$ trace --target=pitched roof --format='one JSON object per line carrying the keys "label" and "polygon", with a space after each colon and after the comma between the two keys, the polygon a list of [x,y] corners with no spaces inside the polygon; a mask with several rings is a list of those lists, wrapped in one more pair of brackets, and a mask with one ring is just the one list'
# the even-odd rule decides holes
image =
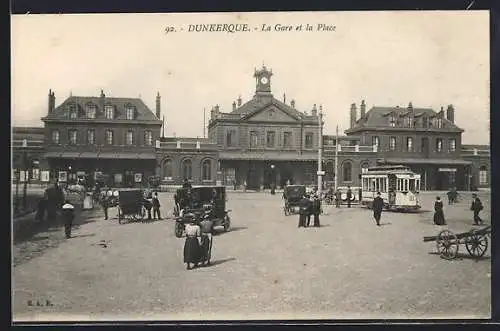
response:
{"label": "pitched roof", "polygon": [[281,101],[273,97],[265,97],[257,95],[231,112],[229,113],[220,113],[223,119],[226,118],[248,118],[270,105],[274,105],[275,106],[289,115],[299,120],[302,119],[302,120],[315,119],[316,117],[303,113]]}
{"label": "pitched roof", "polygon": [[[357,120],[354,127],[345,131],[351,132],[368,127],[372,128],[375,127],[390,127],[388,116],[392,114],[395,115],[397,121],[401,121],[405,117],[412,113],[407,107],[386,107],[374,106],[362,117]],[[430,108],[413,108],[413,113],[416,119],[417,118],[424,116],[431,118],[439,116],[439,113]],[[443,130],[460,131],[464,131],[450,121],[443,117]]]}
{"label": "pitched roof", "polygon": [[[147,121],[156,122],[160,121],[141,99],[137,98],[126,98],[104,97],[104,105],[110,105],[114,106],[115,112],[115,116],[113,120],[126,120],[126,107],[130,105],[136,109],[136,115],[135,120],[140,121]],[[59,119],[61,120],[68,119],[67,112],[69,104],[76,104],[80,115],[84,112],[87,104],[94,104],[97,108],[96,119],[105,119],[105,115],[103,107],[100,97],[70,96],[52,112],[42,119],[56,120]]]}

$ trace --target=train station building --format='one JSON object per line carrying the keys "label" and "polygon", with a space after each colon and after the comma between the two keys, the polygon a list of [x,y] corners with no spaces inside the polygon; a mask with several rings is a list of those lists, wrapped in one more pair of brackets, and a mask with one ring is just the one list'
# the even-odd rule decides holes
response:
{"label": "train station building", "polygon": [[144,186],[152,175],[159,177],[163,185],[180,185],[185,178],[198,185],[213,185],[218,183],[232,187],[244,185],[249,189],[266,189],[273,183],[279,188],[287,183],[311,185],[317,182],[318,150],[321,141],[323,150],[322,169],[326,172],[322,180],[327,184],[333,184],[336,176],[338,186],[360,186],[360,175],[364,168],[382,164],[405,164],[422,175],[421,190],[447,190],[453,185],[462,190],[490,187],[490,153],[488,145],[462,145],[462,130],[454,122],[454,109],[452,105],[439,111],[415,107],[411,103],[403,107],[385,107],[375,106],[367,111],[365,101],[361,102],[358,117],[356,103],[346,108],[351,124],[345,135],[324,135],[321,114],[329,112],[319,104],[298,110],[294,101],[279,100],[272,94],[271,83],[273,71],[264,67],[254,70],[255,92],[250,100],[243,101],[240,97],[231,104],[226,112],[218,105],[211,108],[207,138],[186,138],[166,137],[162,134],[161,97],[157,94],[155,111],[151,110],[140,98],[107,97],[102,90],[100,96],[69,96],[56,108],[54,91],[49,91],[47,115],[42,118],[44,128],[13,128],[13,179],[22,177],[33,183],[47,183],[54,180],[67,181],[84,174],[94,177],[98,174],[105,177],[109,185],[117,187]]}

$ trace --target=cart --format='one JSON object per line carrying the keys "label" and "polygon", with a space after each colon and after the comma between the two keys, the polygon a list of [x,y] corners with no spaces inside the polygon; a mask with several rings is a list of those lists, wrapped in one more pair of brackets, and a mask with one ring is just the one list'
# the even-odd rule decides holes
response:
{"label": "cart", "polygon": [[118,214],[119,224],[125,223],[125,220],[132,221],[143,221],[146,211],[144,205],[144,195],[142,191],[143,190],[136,189],[132,190],[119,190],[118,207]]}
{"label": "cart", "polygon": [[488,246],[488,235],[491,239],[491,226],[488,226],[481,229],[473,229],[467,232],[455,234],[451,230],[447,229],[442,231],[436,236],[427,236],[423,238],[423,242],[429,242],[436,241],[437,250],[441,257],[448,260],[452,260],[458,257],[459,245],[464,245],[471,257],[480,258],[486,253]]}
{"label": "cart", "polygon": [[289,185],[284,188],[283,197],[284,201],[285,200],[283,209],[286,216],[297,213],[299,211],[300,205],[301,200],[306,193],[306,186],[302,185]]}

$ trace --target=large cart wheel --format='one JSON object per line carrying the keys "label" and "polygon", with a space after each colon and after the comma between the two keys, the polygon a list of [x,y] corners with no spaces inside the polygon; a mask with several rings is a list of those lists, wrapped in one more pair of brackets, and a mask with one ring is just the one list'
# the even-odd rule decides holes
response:
{"label": "large cart wheel", "polygon": [[284,210],[285,216],[289,216],[290,214],[290,212],[288,204],[286,203],[284,207]]}
{"label": "large cart wheel", "polygon": [[224,231],[227,232],[230,230],[230,218],[227,214],[224,218]]}
{"label": "large cart wheel", "polygon": [[471,256],[478,258],[482,257],[485,254],[488,247],[488,239],[486,235],[479,234],[475,233],[473,233],[468,239],[465,244],[467,250]]}
{"label": "large cart wheel", "polygon": [[138,211],[132,215],[132,219],[135,221],[141,221],[143,220],[145,216],[145,212],[144,207],[141,207],[139,211]]}
{"label": "large cart wheel", "polygon": [[177,238],[181,238],[183,234],[184,230],[184,224],[179,222],[175,222],[175,235]]}
{"label": "large cart wheel", "polygon": [[437,249],[441,257],[448,260],[451,260],[456,258],[458,254],[459,244],[457,238],[455,234],[449,230],[443,230],[438,234],[437,243]]}

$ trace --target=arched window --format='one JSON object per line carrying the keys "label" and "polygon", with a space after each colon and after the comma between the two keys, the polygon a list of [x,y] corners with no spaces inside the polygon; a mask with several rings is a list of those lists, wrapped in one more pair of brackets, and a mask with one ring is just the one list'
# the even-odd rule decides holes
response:
{"label": "arched window", "polygon": [[326,163],[325,170],[325,180],[328,181],[334,181],[334,176],[335,170],[334,168],[335,166],[333,161],[329,161]]}
{"label": "arched window", "polygon": [[480,167],[479,172],[479,185],[483,186],[488,184],[488,172],[487,167],[483,165],[483,166]]}
{"label": "arched window", "polygon": [[162,170],[163,178],[167,180],[171,180],[173,176],[172,161],[173,160],[167,159],[163,161]]}
{"label": "arched window", "polygon": [[187,159],[182,162],[182,172],[183,178],[181,179],[186,179],[191,180],[192,178],[192,161],[189,159]]}
{"label": "arched window", "polygon": [[352,180],[352,166],[351,162],[347,161],[343,163],[342,168],[343,182],[351,182]]}
{"label": "arched window", "polygon": [[212,180],[211,167],[211,160],[207,159],[202,162],[202,180],[204,181],[208,181]]}

